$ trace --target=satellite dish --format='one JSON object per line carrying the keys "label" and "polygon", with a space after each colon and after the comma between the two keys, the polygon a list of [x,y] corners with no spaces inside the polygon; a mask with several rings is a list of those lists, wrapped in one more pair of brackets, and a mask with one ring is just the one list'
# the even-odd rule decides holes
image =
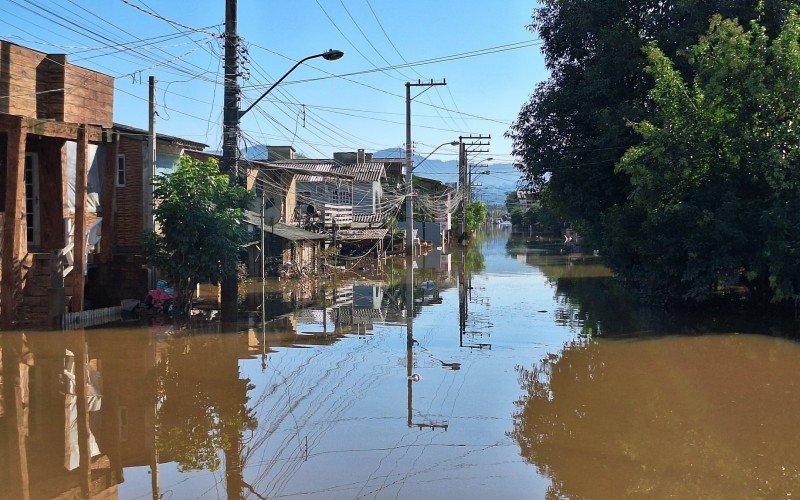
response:
{"label": "satellite dish", "polygon": [[270,207],[265,209],[264,216],[264,223],[267,225],[272,226],[276,223],[280,221],[280,211],[275,207]]}

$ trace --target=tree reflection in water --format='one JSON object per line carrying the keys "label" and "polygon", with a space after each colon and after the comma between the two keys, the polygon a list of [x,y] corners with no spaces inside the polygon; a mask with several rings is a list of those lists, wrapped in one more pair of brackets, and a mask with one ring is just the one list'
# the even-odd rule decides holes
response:
{"label": "tree reflection in water", "polygon": [[170,339],[157,368],[158,394],[158,420],[159,424],[158,451],[176,461],[181,471],[207,469],[215,472],[221,465],[220,452],[241,448],[242,432],[255,429],[258,423],[247,405],[249,398],[246,393],[254,387],[248,379],[240,379],[236,347],[239,335],[215,335],[211,336],[196,336]]}
{"label": "tree reflection in water", "polygon": [[511,436],[518,442],[523,458],[552,480],[548,497],[601,498],[644,495],[657,497],[704,498],[770,497],[800,491],[800,433],[796,433],[796,417],[800,411],[800,381],[791,375],[800,371],[800,347],[782,340],[755,336],[714,336],[706,337],[676,337],[638,341],[602,340],[577,340],[567,344],[559,355],[551,355],[531,368],[516,368],[524,395],[518,401]]}

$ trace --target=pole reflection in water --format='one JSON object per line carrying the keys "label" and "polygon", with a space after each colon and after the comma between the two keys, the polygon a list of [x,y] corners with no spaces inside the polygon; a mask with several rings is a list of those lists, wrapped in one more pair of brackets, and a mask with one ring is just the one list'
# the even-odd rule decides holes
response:
{"label": "pole reflection in water", "polygon": [[413,420],[413,380],[414,376],[413,371],[413,345],[414,341],[413,336],[414,300],[414,261],[413,256],[409,255],[406,259],[406,295],[405,299],[406,305],[406,359],[407,391],[407,426],[412,428]]}

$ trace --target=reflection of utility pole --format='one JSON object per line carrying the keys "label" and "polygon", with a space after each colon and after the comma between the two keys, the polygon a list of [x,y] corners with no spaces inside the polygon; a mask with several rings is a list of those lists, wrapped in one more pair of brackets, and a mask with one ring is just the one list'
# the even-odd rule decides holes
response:
{"label": "reflection of utility pole", "polygon": [[75,394],[77,410],[77,429],[79,448],[79,462],[81,489],[85,498],[89,498],[91,494],[91,448],[89,442],[90,431],[88,414],[87,385],[88,350],[85,334],[85,330],[81,329],[75,333],[75,339],[73,351],[75,362]]}
{"label": "reflection of utility pole", "polygon": [[[159,418],[158,414],[159,400],[157,397],[152,409],[152,415],[153,423],[152,428],[153,436],[151,444],[151,461],[150,465],[151,481],[151,491],[153,500],[159,500],[161,497],[159,483],[159,463],[158,440],[158,433],[159,429],[158,424]],[[151,340],[150,342],[152,362],[147,365],[155,367],[157,364],[157,341]]]}
{"label": "reflection of utility pole", "polygon": [[487,348],[491,350],[493,344],[482,342],[474,342],[464,343],[464,337],[466,333],[466,329],[469,316],[469,303],[472,297],[472,276],[466,265],[466,258],[467,248],[461,249],[461,263],[459,273],[459,281],[458,285],[459,291],[459,347],[467,347],[471,349],[482,349]]}
{"label": "reflection of utility pole", "polygon": [[407,423],[408,427],[412,427],[413,382],[412,378],[413,362],[413,318],[414,304],[413,281],[414,277],[413,266],[414,261],[413,257],[409,254],[406,260],[407,269],[406,294],[406,315],[407,337],[406,354],[407,376]]}
{"label": "reflection of utility pole", "polygon": [[414,259],[409,255],[406,260],[407,267],[406,296],[406,320],[407,332],[406,355],[407,379],[407,424],[409,428],[413,427],[417,427],[421,430],[425,428],[434,429],[441,429],[448,430],[449,424],[445,423],[417,423],[413,422],[413,346],[414,342],[413,335],[414,301],[414,271],[413,269]]}

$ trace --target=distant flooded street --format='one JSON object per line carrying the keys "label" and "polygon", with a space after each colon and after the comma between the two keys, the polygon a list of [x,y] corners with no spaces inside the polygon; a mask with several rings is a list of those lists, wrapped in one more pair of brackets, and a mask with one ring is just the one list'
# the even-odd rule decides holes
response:
{"label": "distant flooded street", "polygon": [[472,248],[447,254],[435,251],[408,266],[402,259],[387,262],[379,278],[332,280],[318,287],[298,288],[271,282],[263,306],[261,284],[251,285],[245,306],[254,313],[239,333],[220,333],[214,321],[187,332],[166,324],[131,324],[69,332],[2,333],[2,391],[0,395],[0,498],[218,498],[562,498],[676,497],[737,498],[790,496],[800,491],[800,379],[800,354],[795,321],[725,317],[672,318],[640,307],[617,286],[599,258],[567,254],[497,229],[481,235]]}

